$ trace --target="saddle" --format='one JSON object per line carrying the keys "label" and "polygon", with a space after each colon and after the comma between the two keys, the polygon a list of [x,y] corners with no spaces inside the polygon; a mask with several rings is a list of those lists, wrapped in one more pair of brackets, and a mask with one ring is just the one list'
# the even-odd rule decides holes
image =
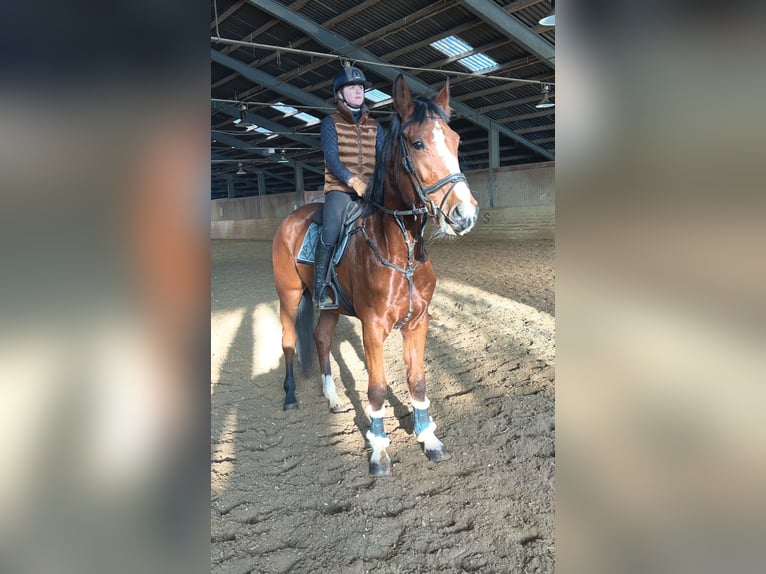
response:
{"label": "saddle", "polygon": [[[335,269],[342,259],[347,247],[350,236],[358,229],[355,224],[362,215],[363,207],[360,201],[352,201],[346,206],[342,220],[343,221],[338,241],[333,252],[328,270],[327,286],[335,295],[335,305],[332,309],[337,309],[340,302],[354,317],[356,315],[353,307],[340,286]],[[313,265],[315,260],[316,244],[320,237],[323,223],[323,212],[323,206],[313,214],[311,223],[305,235],[297,256],[297,263],[309,264]]]}

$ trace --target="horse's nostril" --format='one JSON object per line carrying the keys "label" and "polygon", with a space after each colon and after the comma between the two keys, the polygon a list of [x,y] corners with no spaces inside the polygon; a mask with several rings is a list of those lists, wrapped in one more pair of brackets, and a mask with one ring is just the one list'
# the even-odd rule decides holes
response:
{"label": "horse's nostril", "polygon": [[455,206],[450,212],[451,226],[454,231],[461,235],[471,230],[475,224],[478,216],[478,211],[473,205],[462,203]]}
{"label": "horse's nostril", "polygon": [[463,223],[464,225],[468,225],[471,221],[475,219],[476,213],[474,209],[471,209],[471,206],[466,206],[463,204],[458,204],[452,211],[451,217],[454,221]]}

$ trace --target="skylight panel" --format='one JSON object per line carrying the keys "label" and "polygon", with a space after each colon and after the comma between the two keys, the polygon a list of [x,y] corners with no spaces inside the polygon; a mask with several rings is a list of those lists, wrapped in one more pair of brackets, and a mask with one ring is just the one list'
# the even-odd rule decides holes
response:
{"label": "skylight panel", "polygon": [[320,122],[319,118],[304,112],[302,112],[295,115],[296,118],[302,120],[308,125],[313,125]]}
{"label": "skylight panel", "polygon": [[495,67],[499,64],[491,58],[482,53],[477,53],[457,61],[459,63],[474,72],[484,70]]}
{"label": "skylight panel", "polygon": [[283,113],[285,117],[291,117],[293,116],[303,121],[308,125],[312,125],[320,122],[320,119],[306,112],[299,112],[297,108],[283,104],[281,101],[269,107],[271,107]]}
{"label": "skylight panel", "polygon": [[[472,52],[474,48],[456,36],[449,36],[432,43],[431,46],[451,58]],[[469,70],[475,72],[495,67],[499,64],[488,56],[480,52],[459,59],[457,62]]]}
{"label": "skylight panel", "polygon": [[473,50],[473,47],[466,43],[456,36],[449,36],[429,44],[434,48],[440,51],[449,57],[453,57]]}
{"label": "skylight panel", "polygon": [[292,115],[298,112],[296,108],[286,105],[281,102],[277,102],[279,103],[269,106],[285,114],[285,116]]}
{"label": "skylight panel", "polygon": [[391,96],[377,89],[373,89],[365,92],[365,98],[366,98],[376,103],[381,101],[386,100],[391,98]]}

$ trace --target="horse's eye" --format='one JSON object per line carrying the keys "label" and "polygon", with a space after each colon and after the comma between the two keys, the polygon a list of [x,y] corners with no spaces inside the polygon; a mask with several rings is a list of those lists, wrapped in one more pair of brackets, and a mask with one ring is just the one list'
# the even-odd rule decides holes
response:
{"label": "horse's eye", "polygon": [[417,140],[412,144],[414,149],[419,150],[423,150],[425,146],[424,145],[422,141],[418,140]]}

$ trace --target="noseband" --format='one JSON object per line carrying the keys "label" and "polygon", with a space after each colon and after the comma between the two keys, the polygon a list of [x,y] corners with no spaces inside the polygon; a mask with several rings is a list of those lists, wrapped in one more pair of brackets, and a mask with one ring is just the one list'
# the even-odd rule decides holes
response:
{"label": "noseband", "polygon": [[[451,225],[456,225],[456,222],[449,217],[447,213],[444,212],[443,207],[447,199],[452,192],[457,183],[462,182],[467,183],[467,177],[462,173],[454,173],[446,176],[430,186],[425,185],[415,170],[413,162],[403,135],[400,135],[400,143],[402,167],[409,176],[418,195],[421,201],[426,207],[429,216],[435,217],[439,214]],[[433,200],[428,199],[428,196],[435,193],[448,184],[451,184],[438,207]]]}

